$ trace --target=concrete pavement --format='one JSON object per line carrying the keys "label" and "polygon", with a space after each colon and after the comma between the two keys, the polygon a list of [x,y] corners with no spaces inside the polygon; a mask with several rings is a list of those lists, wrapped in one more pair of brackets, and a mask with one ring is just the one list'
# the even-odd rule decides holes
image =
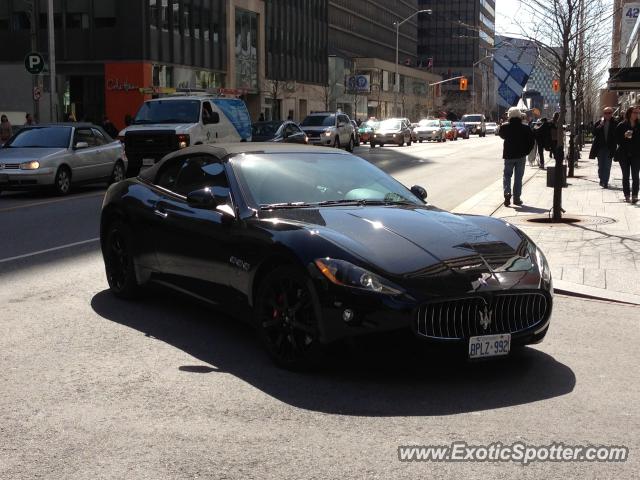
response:
{"label": "concrete pavement", "polygon": [[527,166],[522,197],[525,206],[504,207],[501,179],[454,209],[457,212],[496,216],[509,221],[523,230],[542,248],[550,263],[556,288],[581,295],[631,303],[640,304],[640,204],[632,205],[624,202],[621,185],[621,172],[617,163],[613,163],[609,190],[599,187],[597,160],[588,160],[588,149],[584,149],[575,177],[568,179],[568,188],[563,189],[563,208],[567,211],[563,216],[582,220],[576,223],[556,225],[533,223],[528,219],[546,217],[553,204],[553,189],[546,187],[546,171]]}

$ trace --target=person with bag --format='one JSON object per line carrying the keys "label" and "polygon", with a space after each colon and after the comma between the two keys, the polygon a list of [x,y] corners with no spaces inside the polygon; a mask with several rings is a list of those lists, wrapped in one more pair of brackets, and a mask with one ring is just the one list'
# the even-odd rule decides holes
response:
{"label": "person with bag", "polygon": [[526,159],[527,155],[531,152],[535,144],[535,140],[533,132],[528,126],[523,124],[521,111],[517,107],[513,107],[508,110],[509,123],[502,125],[499,131],[499,135],[504,141],[503,153],[504,165],[503,177],[504,205],[508,207],[511,203],[511,178],[514,177],[513,188],[514,204],[519,206],[524,204],[521,199],[522,181],[524,175]]}
{"label": "person with bag", "polygon": [[544,149],[550,149],[551,141],[551,126],[548,121],[546,117],[541,119],[540,123],[534,128],[534,134],[536,138],[536,143],[538,151],[539,159],[539,168],[544,170]]}
{"label": "person with bag", "polygon": [[[624,192],[625,202],[630,202],[634,204],[638,203],[638,195],[640,184],[640,106],[628,108],[625,114],[625,120],[617,126],[615,133],[616,141],[618,146],[615,159],[620,165],[622,172],[623,194]],[[631,188],[629,182],[631,176],[632,183]]]}
{"label": "person with bag", "polygon": [[614,158],[617,147],[616,130],[617,124],[613,117],[613,110],[610,106],[603,109],[603,116],[595,125],[592,131],[594,138],[589,157],[591,159],[598,158],[598,168],[599,182],[601,187],[607,189],[609,183],[612,160]]}

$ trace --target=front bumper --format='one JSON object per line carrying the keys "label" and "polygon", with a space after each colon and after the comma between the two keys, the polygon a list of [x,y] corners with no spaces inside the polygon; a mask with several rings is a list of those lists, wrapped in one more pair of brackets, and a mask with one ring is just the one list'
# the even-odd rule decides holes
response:
{"label": "front bumper", "polygon": [[376,143],[398,143],[404,139],[402,134],[374,134],[371,140]]}
{"label": "front bumper", "polygon": [[319,146],[333,146],[334,142],[334,137],[332,136],[328,136],[322,135],[318,137],[312,137],[308,136],[308,138],[309,144]]}
{"label": "front bumper", "polygon": [[[324,344],[347,338],[362,336],[370,334],[404,330],[411,333],[421,341],[434,346],[440,345],[446,348],[465,350],[468,346],[470,336],[476,336],[472,328],[468,334],[463,333],[457,338],[442,338],[434,336],[427,336],[419,332],[420,313],[425,304],[424,302],[411,301],[350,289],[338,287],[321,279],[315,279],[316,289],[319,295],[321,314],[321,338]],[[533,325],[513,331],[498,333],[510,333],[512,346],[528,345],[541,342],[548,331],[552,309],[552,296],[543,290],[531,290],[514,292],[500,290],[488,293],[488,297],[513,293],[525,295],[544,295],[548,302],[548,307],[543,317]],[[348,322],[343,319],[345,310],[352,310],[353,318]],[[471,321],[481,321],[480,317]],[[499,322],[496,319],[496,330]],[[487,332],[492,335],[497,332]]]}
{"label": "front bumper", "polygon": [[0,170],[0,190],[21,190],[51,186],[55,183],[55,169],[51,167],[47,167],[34,170]]}

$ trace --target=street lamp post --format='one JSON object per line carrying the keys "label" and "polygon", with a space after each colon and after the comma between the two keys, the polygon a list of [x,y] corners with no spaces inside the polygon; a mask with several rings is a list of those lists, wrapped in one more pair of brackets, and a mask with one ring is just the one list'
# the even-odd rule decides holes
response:
{"label": "street lamp post", "polygon": [[395,62],[395,71],[394,94],[394,116],[396,115],[397,109],[397,105],[399,89],[399,30],[400,26],[412,18],[416,15],[420,13],[424,13],[431,14],[433,10],[429,9],[424,9],[415,12],[407,17],[403,20],[399,22],[394,22],[396,29],[396,39]]}
{"label": "street lamp post", "polygon": [[473,102],[472,101],[473,109],[473,113],[477,113],[476,110],[476,94],[475,71],[475,67],[479,64],[485,60],[489,58],[493,58],[493,55],[487,55],[472,65],[472,84],[473,88],[472,92]]}

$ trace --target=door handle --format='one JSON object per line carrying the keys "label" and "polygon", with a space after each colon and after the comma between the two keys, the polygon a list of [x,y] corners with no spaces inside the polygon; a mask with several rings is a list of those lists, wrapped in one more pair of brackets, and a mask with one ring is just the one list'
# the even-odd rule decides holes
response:
{"label": "door handle", "polygon": [[167,218],[169,214],[160,207],[156,207],[156,209],[154,209],[154,214],[162,218]]}

